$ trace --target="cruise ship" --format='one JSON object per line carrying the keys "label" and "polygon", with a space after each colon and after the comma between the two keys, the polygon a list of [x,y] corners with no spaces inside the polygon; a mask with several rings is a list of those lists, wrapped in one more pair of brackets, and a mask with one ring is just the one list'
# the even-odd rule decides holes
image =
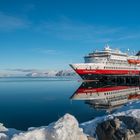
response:
{"label": "cruise ship", "polygon": [[[125,53],[123,52],[118,49],[111,49],[107,44],[102,51],[97,51],[97,50],[91,53],[84,57],[85,61],[84,63],[70,64],[70,65],[79,76],[84,80],[95,80],[100,79],[100,77],[104,78],[110,76],[112,77],[121,76],[119,77],[124,76],[128,77],[131,76],[139,76],[140,74],[140,52],[139,52],[135,55],[128,55],[131,54],[127,52]],[[106,77],[103,77],[104,76]]]}

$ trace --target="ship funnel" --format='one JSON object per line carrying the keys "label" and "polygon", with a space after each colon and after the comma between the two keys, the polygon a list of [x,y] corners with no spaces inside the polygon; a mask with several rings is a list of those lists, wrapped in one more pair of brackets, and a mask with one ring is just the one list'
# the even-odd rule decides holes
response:
{"label": "ship funnel", "polygon": [[140,50],[136,55],[136,56],[140,56]]}

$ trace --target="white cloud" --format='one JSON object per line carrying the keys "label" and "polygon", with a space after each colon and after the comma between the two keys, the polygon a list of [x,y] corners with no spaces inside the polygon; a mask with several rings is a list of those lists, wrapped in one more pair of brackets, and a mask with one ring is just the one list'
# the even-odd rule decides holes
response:
{"label": "white cloud", "polygon": [[26,28],[29,27],[29,21],[25,20],[21,18],[10,15],[8,15],[2,12],[0,12],[0,30],[5,31],[13,30],[18,29]]}
{"label": "white cloud", "polygon": [[12,72],[35,72],[39,70],[36,69],[5,69]]}
{"label": "white cloud", "polygon": [[34,48],[32,51],[43,54],[47,55],[45,54],[50,55],[55,55],[63,53],[62,52],[54,49],[50,49],[43,47],[36,47],[38,48]]}
{"label": "white cloud", "polygon": [[80,23],[69,20],[66,18],[61,18],[60,20],[56,21],[47,21],[41,24],[37,28],[37,30],[48,35],[59,39],[66,40],[72,40],[72,41],[76,40],[84,42],[95,43],[104,43],[120,41],[124,40],[135,39],[140,38],[140,34],[136,31],[131,31],[134,29],[129,29],[125,27],[120,27],[110,26],[100,25],[88,24]]}
{"label": "white cloud", "polygon": [[123,36],[117,39],[118,40],[123,40],[136,39],[140,38],[140,34],[135,34],[134,32],[134,34]]}
{"label": "white cloud", "polygon": [[60,53],[56,50],[48,49],[43,49],[41,50],[40,48],[40,52],[43,53],[52,55]]}

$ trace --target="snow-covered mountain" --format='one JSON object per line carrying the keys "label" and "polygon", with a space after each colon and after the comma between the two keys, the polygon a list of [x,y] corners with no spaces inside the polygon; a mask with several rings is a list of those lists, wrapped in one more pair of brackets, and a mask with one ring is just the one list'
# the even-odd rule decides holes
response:
{"label": "snow-covered mountain", "polygon": [[70,76],[74,77],[72,76],[77,76],[77,74],[72,70],[67,69],[69,70],[46,70],[30,69],[9,69],[7,70],[0,70],[0,77],[63,77]]}
{"label": "snow-covered mountain", "polygon": [[57,70],[59,71],[56,70],[52,71],[54,70],[50,71],[46,71],[40,72],[42,71],[37,71],[31,72],[26,74],[27,77],[55,77],[60,76],[58,77],[63,76],[76,76],[76,73],[72,70]]}

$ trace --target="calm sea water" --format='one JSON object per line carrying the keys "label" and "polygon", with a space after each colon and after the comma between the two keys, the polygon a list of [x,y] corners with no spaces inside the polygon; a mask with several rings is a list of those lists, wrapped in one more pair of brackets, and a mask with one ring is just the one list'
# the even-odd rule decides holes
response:
{"label": "calm sea water", "polygon": [[29,127],[35,127],[45,125],[47,125],[52,122],[55,121],[66,113],[69,113],[73,115],[77,118],[79,122],[82,122],[87,121],[94,118],[94,117],[99,116],[106,114],[106,112],[102,110],[96,110],[90,107],[82,101],[74,101],[70,100],[71,95],[73,94],[80,85],[81,83],[75,80],[62,79],[46,78],[0,78],[0,122],[4,124],[4,126],[11,128],[17,128],[15,129],[25,130]]}

